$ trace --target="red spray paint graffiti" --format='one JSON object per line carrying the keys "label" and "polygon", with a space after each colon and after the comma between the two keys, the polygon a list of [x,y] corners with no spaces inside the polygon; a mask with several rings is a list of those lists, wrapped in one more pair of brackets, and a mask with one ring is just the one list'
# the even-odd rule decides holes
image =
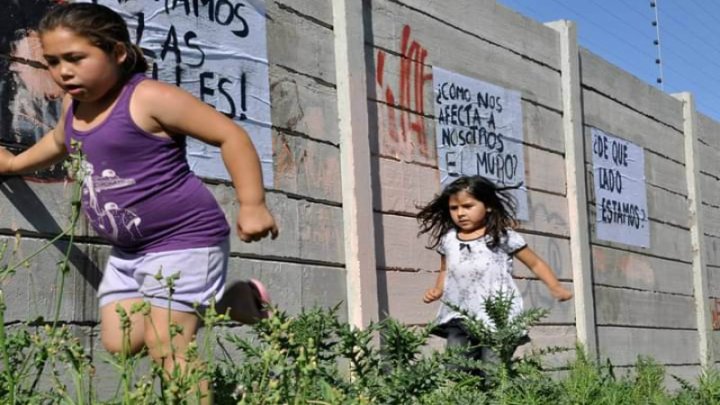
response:
{"label": "red spray paint graffiti", "polygon": [[713,309],[711,310],[712,320],[712,326],[713,330],[720,330],[720,299],[713,299],[712,301],[713,305]]}
{"label": "red spray paint graffiti", "polygon": [[425,61],[429,53],[417,40],[411,40],[411,26],[405,25],[402,31],[401,45],[399,89],[397,98],[391,85],[385,79],[386,52],[378,51],[377,56],[376,79],[379,89],[378,94],[386,104],[381,110],[380,114],[384,114],[385,126],[392,143],[401,148],[417,146],[420,153],[426,157],[430,155],[423,117],[424,113],[424,87],[426,82],[432,80],[432,73],[425,73]]}

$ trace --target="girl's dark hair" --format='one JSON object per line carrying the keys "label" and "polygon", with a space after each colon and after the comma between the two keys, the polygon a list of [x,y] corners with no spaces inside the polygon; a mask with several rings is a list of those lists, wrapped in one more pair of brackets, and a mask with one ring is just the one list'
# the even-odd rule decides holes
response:
{"label": "girl's dark hair", "polygon": [[443,236],[455,225],[452,220],[449,209],[449,200],[452,195],[465,190],[476,199],[484,204],[491,211],[486,214],[486,233],[490,238],[488,245],[492,250],[499,245],[501,237],[506,234],[506,229],[515,226],[516,202],[514,198],[507,190],[518,188],[519,185],[511,187],[498,187],[490,180],[481,176],[468,176],[459,178],[451,183],[429,203],[416,215],[420,226],[419,236],[426,233],[430,234],[429,248],[434,248],[438,246]]}
{"label": "girl's dark hair", "polygon": [[122,17],[110,8],[102,5],[90,3],[67,3],[57,5],[48,12],[39,23],[39,32],[42,34],[60,27],[68,29],[86,38],[93,44],[107,53],[112,53],[118,43],[124,45],[127,51],[127,56],[122,66],[123,71],[126,76],[147,71],[148,65],[141,49],[131,42],[126,24]]}

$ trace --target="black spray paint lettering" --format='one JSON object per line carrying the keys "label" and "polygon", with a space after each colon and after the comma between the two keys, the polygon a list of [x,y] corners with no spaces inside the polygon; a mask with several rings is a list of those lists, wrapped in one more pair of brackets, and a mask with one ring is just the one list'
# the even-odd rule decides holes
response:
{"label": "black spray paint lettering", "polygon": [[[168,52],[172,52],[175,56],[176,63],[178,64],[182,63],[182,52],[179,45],[176,29],[174,25],[171,25],[161,49],[160,58],[164,61]],[[203,66],[205,59],[205,53],[198,45],[191,42],[193,39],[197,38],[197,34],[192,31],[187,31],[183,37],[185,46],[188,48],[193,50],[199,54],[199,62],[194,64],[186,63],[189,67],[197,68]]]}
{"label": "black spray paint lettering", "polygon": [[477,102],[479,106],[483,108],[492,110],[500,114],[503,110],[502,104],[501,97],[496,95],[492,95],[488,93],[479,92],[477,95]]}
{"label": "black spray paint lettering", "polygon": [[593,140],[593,153],[597,156],[603,159],[608,160],[608,138],[604,136],[595,136]]}
{"label": "black spray paint lettering", "polygon": [[443,82],[439,87],[438,96],[437,94],[436,100],[437,104],[442,104],[443,101],[463,101],[467,103],[472,102],[472,92],[468,89],[454,83]]}
{"label": "black spray paint lettering", "polygon": [[623,202],[610,199],[603,197],[600,202],[600,219],[603,223],[624,225],[636,229],[644,228],[647,221],[648,220],[646,211],[635,204],[627,202]]}
{"label": "black spray paint lettering", "polygon": [[615,165],[627,167],[628,165],[628,145],[624,143],[614,140],[610,140],[607,136],[601,135],[596,135],[593,140],[593,153],[597,156],[605,160],[611,160]]}
{"label": "black spray paint lettering", "polygon": [[469,163],[474,163],[476,174],[491,177],[497,179],[501,183],[512,183],[517,181],[519,159],[517,155],[513,154],[502,154],[490,151],[477,152],[469,155],[465,155],[460,152],[448,151],[445,154],[445,162],[447,174],[452,177],[458,177],[463,168],[468,169],[463,160],[463,155],[475,161]]}
{"label": "black spray paint lettering", "polygon": [[143,52],[144,56],[153,59],[157,57],[156,53],[152,50],[142,47],[141,43],[143,36],[145,25],[145,16],[144,12],[139,12],[134,15],[138,21],[136,29],[136,45],[140,47]]}
{"label": "black spray paint lettering", "polygon": [[483,115],[476,104],[448,104],[439,108],[438,117],[437,116],[438,122],[442,125],[450,125],[467,127],[472,128],[479,128],[485,121],[485,125],[491,128],[495,128],[495,119],[493,111],[489,115]]}
{"label": "black spray paint lettering", "polygon": [[[467,103],[472,103],[473,99],[471,90],[455,83],[443,82],[438,86],[438,90],[436,98],[436,103],[439,105],[443,104],[443,101],[463,101]],[[478,92],[475,96],[475,100],[474,100],[478,107],[500,113],[503,111],[502,101],[502,97],[497,95],[491,94],[487,92]]]}
{"label": "black spray paint lettering", "polygon": [[448,176],[453,177],[459,177],[460,175],[456,158],[457,153],[453,151],[447,151],[445,154],[446,169]]}
{"label": "black spray paint lettering", "polygon": [[[222,76],[213,72],[204,72],[200,74],[200,97],[203,102],[208,102],[205,96],[214,97],[216,89],[223,98],[230,110],[220,112],[231,118],[236,117],[237,111],[237,105],[233,95],[227,90],[234,84],[233,80]],[[239,101],[241,112],[237,117],[241,120],[247,119],[245,112],[247,107],[246,104],[246,76],[243,72],[240,77],[240,96]],[[213,106],[217,108],[218,104]],[[216,75],[218,79],[215,81]]]}
{"label": "black spray paint lettering", "polygon": [[597,172],[599,188],[605,190],[622,194],[623,188],[623,181],[621,171],[614,169],[601,167],[597,167]]}
{"label": "black spray paint lettering", "polygon": [[505,151],[505,144],[503,135],[492,131],[488,131],[484,128],[476,129],[454,128],[443,127],[441,130],[441,145],[453,147],[474,146],[479,146],[487,148],[496,152],[501,153]]}
{"label": "black spray paint lettering", "polygon": [[[230,90],[235,84],[234,80],[211,71],[201,71],[199,75],[200,89],[200,99],[217,108],[223,101],[227,106],[229,111],[222,111],[226,116],[243,120],[247,119],[247,78],[245,73],[240,74],[240,93],[237,102]],[[205,65],[206,55],[202,48],[197,44],[193,42],[199,36],[193,31],[188,31],[183,36],[184,45],[194,53],[195,58],[200,60],[194,64],[187,61],[189,55],[183,56],[183,51],[181,50],[176,27],[171,24],[160,51],[160,60],[165,61],[169,53],[174,55],[175,63],[174,67],[175,85],[179,87],[183,84],[183,73],[189,69],[183,69],[183,65],[189,68],[199,69]],[[140,44],[142,39],[145,25],[144,20],[144,13],[137,13],[138,25],[136,32],[136,44]],[[156,61],[152,63],[152,78],[157,80],[159,76],[159,67]],[[216,95],[216,91],[222,99],[213,104],[206,99]],[[145,55],[156,58],[157,54],[153,50],[143,49]],[[240,112],[238,115],[238,103]]]}
{"label": "black spray paint lettering", "polygon": [[628,145],[624,143],[617,142],[613,140],[611,150],[612,148],[612,160],[616,165],[621,166],[628,167]]}
{"label": "black spray paint lettering", "polygon": [[165,12],[168,14],[176,9],[180,6],[187,16],[191,15],[200,18],[202,9],[205,8],[202,17],[207,19],[222,26],[231,26],[238,27],[230,31],[236,36],[242,38],[248,37],[250,31],[250,27],[247,21],[242,15],[242,10],[245,8],[245,4],[241,2],[235,3],[229,0],[165,0]]}
{"label": "black spray paint lettering", "polygon": [[505,154],[495,153],[488,151],[483,151],[485,152],[476,153],[476,158],[477,174],[484,174],[496,178],[502,183],[511,183],[516,179],[518,164],[518,157],[513,154]]}

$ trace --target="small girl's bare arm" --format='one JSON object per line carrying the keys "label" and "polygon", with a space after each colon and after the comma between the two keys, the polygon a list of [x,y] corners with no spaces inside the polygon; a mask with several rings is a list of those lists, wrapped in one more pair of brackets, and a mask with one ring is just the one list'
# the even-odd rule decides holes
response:
{"label": "small girl's bare arm", "polygon": [[423,300],[426,303],[430,303],[435,301],[442,297],[444,289],[444,285],[446,274],[446,261],[445,256],[441,256],[440,270],[437,277],[436,282],[434,287],[428,289],[425,293]]}
{"label": "small girl's bare arm", "polygon": [[573,293],[563,287],[550,267],[533,251],[528,246],[516,252],[515,256],[533,272],[539,279],[545,283],[553,297],[559,301],[565,301],[570,299],[573,297]]}

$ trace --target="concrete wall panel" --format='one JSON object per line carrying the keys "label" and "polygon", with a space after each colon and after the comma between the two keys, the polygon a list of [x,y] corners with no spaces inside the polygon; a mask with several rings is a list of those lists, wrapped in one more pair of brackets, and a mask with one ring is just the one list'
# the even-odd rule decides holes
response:
{"label": "concrete wall panel", "polygon": [[671,294],[641,291],[610,287],[596,286],[595,288],[597,323],[600,325],[654,327],[673,329],[677,328],[696,329],[696,321],[694,317],[689,317],[688,313],[693,313],[694,301],[693,296],[682,296]]}
{"label": "concrete wall panel", "polygon": [[565,153],[565,143],[562,124],[562,117],[559,111],[551,110],[528,101],[523,101],[522,103],[524,130],[524,139],[525,143],[563,154]]}
{"label": "concrete wall panel", "polygon": [[458,31],[496,45],[513,51],[535,60],[552,68],[558,69],[559,42],[556,33],[548,29],[540,23],[523,16],[518,13],[492,1],[462,0],[454,3],[455,7],[447,7],[447,3],[439,0],[426,1],[418,0],[406,0],[398,3],[403,4],[440,22],[453,27]]}
{"label": "concrete wall panel", "polygon": [[700,176],[700,185],[702,192],[702,201],[704,205],[708,205],[714,207],[720,207],[720,187],[715,187],[719,179],[720,181],[720,176],[716,177],[714,175],[702,174]]}
{"label": "concrete wall panel", "polygon": [[322,200],[338,204],[342,202],[340,163],[339,149],[335,146],[296,136],[276,132],[273,134],[274,150],[275,179],[274,187],[288,193],[297,194],[315,200]]}
{"label": "concrete wall panel", "polygon": [[[570,255],[570,247],[569,240],[553,236],[549,236],[524,233],[520,230],[521,234],[530,248],[550,266],[560,280],[572,280],[572,271]],[[521,278],[537,278],[524,264],[518,260],[514,260],[514,264],[513,275]]]}
{"label": "concrete wall panel", "polygon": [[229,218],[232,229],[231,250],[239,253],[283,258],[289,260],[296,258],[303,260],[312,260],[327,263],[344,263],[342,215],[341,208],[302,200],[298,200],[275,194],[268,194],[267,198],[269,207],[275,216],[281,230],[279,237],[275,240],[265,239],[259,242],[251,243],[243,243],[236,235],[235,230],[236,206],[226,206],[226,214]]}
{"label": "concrete wall panel", "polygon": [[319,83],[311,78],[280,67],[273,64],[270,68],[270,99],[273,107],[272,114],[272,122],[279,130],[287,132],[301,134],[310,138],[327,142],[335,145],[339,144],[339,140],[337,120],[336,93],[334,87],[327,84]]}
{"label": "concrete wall panel", "polygon": [[708,265],[713,266],[720,266],[720,235],[707,235],[707,232],[704,239],[705,255],[706,253],[705,259]]}
{"label": "concrete wall panel", "polygon": [[580,66],[582,74],[582,85],[586,88],[591,88],[598,92],[606,95],[630,108],[679,130],[682,130],[682,106],[680,102],[671,96],[625,72],[589,51],[580,49]]}
{"label": "concrete wall panel", "polygon": [[326,26],[330,29],[333,24],[333,14],[332,1],[328,0],[313,0],[298,2],[287,0],[276,1],[277,7],[291,13],[297,14],[320,25]]}
{"label": "concrete wall panel", "polygon": [[[32,179],[24,180],[19,177],[3,177],[0,181],[0,229],[5,229],[13,232],[19,230],[56,235],[69,227],[71,210],[70,201],[74,183],[54,182],[40,182]],[[86,235],[85,227],[81,225],[77,229],[77,235]]]}
{"label": "concrete wall panel", "polygon": [[418,229],[416,218],[396,215],[386,215],[375,213],[375,226],[377,247],[376,258],[378,269],[411,270],[433,270],[438,268],[440,261],[439,254],[432,250],[426,249],[427,238],[423,236],[417,237]]}
{"label": "concrete wall panel", "polygon": [[375,209],[384,212],[412,215],[419,213],[418,206],[422,206],[428,203],[440,191],[438,170],[426,166],[411,164],[406,164],[395,160],[382,158],[373,158],[374,164],[378,167],[375,183],[379,186],[374,195],[375,199],[374,204]]}
{"label": "concrete wall panel", "polygon": [[280,65],[319,80],[324,83],[332,84],[336,82],[335,75],[333,37],[333,33],[331,29],[317,24],[293,12],[279,3],[269,3],[267,7],[267,53],[271,65]]}
{"label": "concrete wall panel", "polygon": [[645,291],[664,292],[687,295],[691,295],[693,291],[692,286],[692,277],[690,264],[622,250],[597,245],[592,247],[592,257],[595,283],[615,287],[625,287]]}
{"label": "concrete wall panel", "polygon": [[599,245],[607,247],[612,247],[641,254],[646,254],[670,260],[682,261],[688,263],[691,261],[691,255],[690,236],[688,231],[669,225],[653,221],[649,221],[650,229],[650,247],[644,248],[620,244],[615,242],[603,241],[596,238],[596,225],[594,212],[592,211],[589,219],[591,228],[591,240],[594,245]]}
{"label": "concrete wall panel", "polygon": [[[58,265],[68,248],[68,241],[60,241],[44,249],[39,255],[16,269],[14,273],[0,280],[0,284],[7,307],[5,314],[5,322],[33,321],[41,318],[48,322],[54,320],[60,289]],[[70,257],[62,291],[62,299],[58,314],[60,321],[75,322],[96,321],[98,317],[98,304],[95,296],[103,271],[100,263],[104,264],[109,253],[109,247],[75,243],[70,248]],[[0,264],[14,267],[46,245],[46,240],[31,238],[16,239],[7,237],[0,237],[0,245],[7,244],[8,248]]]}
{"label": "concrete wall panel", "polygon": [[[714,298],[720,298],[720,267],[716,266],[712,266],[708,265],[707,270],[707,284],[709,297]],[[714,303],[710,305],[712,309],[720,314],[720,308],[714,309]]]}
{"label": "concrete wall panel", "polygon": [[699,112],[697,114],[697,122],[698,138],[701,143],[709,146],[717,150],[720,149],[720,124],[703,114]]}
{"label": "concrete wall panel", "polygon": [[[661,364],[683,365],[688,364],[697,364],[698,355],[697,350],[698,345],[697,338],[697,332],[692,330],[678,330],[616,327],[598,327],[599,348],[603,358],[608,358],[613,364],[618,366],[635,364],[638,356],[650,356]],[[676,348],[683,348],[681,351]]]}

